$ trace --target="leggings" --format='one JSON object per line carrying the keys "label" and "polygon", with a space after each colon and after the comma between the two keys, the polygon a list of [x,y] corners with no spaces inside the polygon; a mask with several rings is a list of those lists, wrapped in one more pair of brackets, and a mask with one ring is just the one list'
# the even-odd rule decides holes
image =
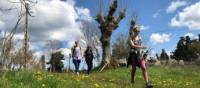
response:
{"label": "leggings", "polygon": [[[149,82],[148,81],[147,68],[146,67],[145,60],[142,58],[139,64],[140,64],[141,70],[142,68],[143,75],[145,82]],[[136,70],[137,62],[135,58],[133,56],[131,59],[132,65],[131,78],[132,81],[134,81],[135,74]]]}
{"label": "leggings", "polygon": [[86,63],[88,67],[87,72],[88,75],[91,71],[93,67],[93,59],[88,57],[87,59],[86,57]]}

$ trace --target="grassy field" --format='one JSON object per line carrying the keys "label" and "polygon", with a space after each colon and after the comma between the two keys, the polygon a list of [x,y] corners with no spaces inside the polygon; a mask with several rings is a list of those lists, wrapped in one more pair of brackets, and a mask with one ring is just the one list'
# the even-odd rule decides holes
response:
{"label": "grassy field", "polygon": [[[130,83],[130,69],[124,68],[117,68],[119,69],[108,70],[104,70],[104,71],[100,73],[96,71],[94,72],[90,75],[86,75],[83,73],[80,74],[80,76],[77,76],[72,73],[49,73],[45,71],[19,71],[17,72],[13,71],[1,76],[0,81],[0,87],[3,88],[144,88],[144,83],[143,78],[141,74],[141,70],[137,69],[136,77],[136,81],[134,85]],[[177,68],[167,67],[150,67],[148,68],[150,81],[152,81],[154,88],[200,88],[200,68],[198,67],[189,67],[181,68],[175,67]]]}

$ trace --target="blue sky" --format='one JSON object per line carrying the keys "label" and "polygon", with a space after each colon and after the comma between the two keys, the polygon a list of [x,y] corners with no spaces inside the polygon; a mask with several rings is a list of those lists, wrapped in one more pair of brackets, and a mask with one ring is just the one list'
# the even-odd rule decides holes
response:
{"label": "blue sky", "polygon": [[[119,10],[125,8],[126,8],[126,17],[120,22],[120,26],[117,30],[113,32],[112,38],[112,42],[115,42],[117,37],[119,33],[127,34],[129,30],[131,16],[137,15],[137,22],[141,29],[141,35],[144,43],[149,47],[153,48],[153,53],[160,53],[162,48],[168,52],[174,50],[178,41],[180,37],[185,35],[189,35],[193,38],[196,38],[198,34],[200,34],[200,0],[119,0]],[[82,20],[96,23],[94,19],[96,15],[100,10],[99,8],[102,7],[103,12],[107,11],[112,0],[38,0],[38,3],[31,8],[33,12],[34,17],[30,17],[29,23],[30,45],[31,48],[37,51],[41,51],[46,49],[46,44],[48,40],[58,40],[62,44],[59,44],[60,48],[65,48],[73,45],[75,40],[82,38],[82,34],[81,29],[82,25],[80,20]],[[21,9],[19,7],[20,5],[16,3],[11,3],[6,0],[0,0],[0,8],[6,9],[7,8],[13,8],[15,7],[19,9],[8,11],[0,11],[0,30],[3,32],[9,32],[15,24],[17,15]],[[25,26],[21,22],[20,25],[15,36],[15,40],[23,40],[23,30],[20,30]]]}
{"label": "blue sky", "polygon": [[[147,47],[153,48],[152,54],[160,53],[161,49],[165,49],[168,53],[174,50],[178,41],[181,36],[189,35],[192,38],[196,38],[198,34],[200,34],[200,0],[119,0],[119,9],[126,7],[126,17],[120,22],[120,26],[117,30],[113,32],[112,38],[112,42],[115,42],[117,37],[119,33],[127,34],[129,30],[131,16],[136,13],[137,17],[137,22],[141,29],[141,34],[143,41]],[[35,50],[35,54],[38,58],[47,51],[49,52],[47,44],[50,40],[57,40],[58,45],[59,46],[55,48],[69,48],[75,43],[73,42],[83,37],[82,30],[81,28],[83,25],[80,20],[95,22],[94,19],[101,5],[104,11],[108,10],[110,4],[112,0],[36,0],[39,2],[31,8],[33,17],[29,17],[29,28],[30,48]],[[9,33],[14,26],[16,22],[16,18],[21,10],[19,3],[11,3],[7,0],[0,0],[0,36],[2,38],[5,32]],[[16,33],[13,39],[23,41],[23,33],[24,21],[22,20]],[[10,11],[2,11],[1,9],[7,9],[10,8],[18,8]],[[22,47],[22,41],[20,44],[16,44],[16,47]],[[71,50],[66,50],[68,54]],[[13,0],[18,1],[20,0]]]}
{"label": "blue sky", "polygon": [[[176,44],[180,37],[186,35],[187,33],[192,34],[193,34],[193,37],[198,35],[200,32],[200,30],[198,29],[196,30],[190,29],[186,26],[174,27],[169,25],[173,17],[175,17],[178,13],[183,11],[183,9],[195,4],[196,3],[200,1],[198,0],[126,0],[123,1],[119,1],[121,6],[125,7],[127,8],[126,17],[126,18],[122,20],[120,24],[121,24],[118,30],[114,31],[112,39],[114,40],[119,33],[123,33],[125,34],[128,32],[129,28],[129,20],[132,14],[136,14],[138,18],[137,17],[138,24],[143,26],[147,28],[146,29],[141,31],[141,36],[143,37],[144,41],[147,45],[148,46],[153,48],[155,52],[160,52],[162,48],[165,49],[167,50],[165,51],[173,51],[175,48]],[[110,0],[101,0],[103,1],[95,0],[76,0],[76,5],[85,7],[90,9],[90,11],[93,17],[95,17],[96,12],[98,12],[98,9],[100,4],[96,4],[100,2],[105,4],[105,6],[108,5],[109,1]],[[162,42],[154,44],[153,41],[149,40],[152,35],[152,33],[156,33],[160,35],[164,34],[162,33],[169,35],[169,40]],[[183,2],[186,4],[182,4],[177,7],[175,8],[177,9],[170,12],[167,12],[167,8],[174,2],[183,3]]]}

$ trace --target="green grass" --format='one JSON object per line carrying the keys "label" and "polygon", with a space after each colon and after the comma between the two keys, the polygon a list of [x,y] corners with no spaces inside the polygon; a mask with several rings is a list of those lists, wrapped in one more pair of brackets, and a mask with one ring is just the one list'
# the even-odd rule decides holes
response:
{"label": "green grass", "polygon": [[[72,73],[51,73],[44,71],[13,71],[9,72],[1,77],[0,78],[0,87],[3,88],[144,88],[144,84],[143,77],[141,74],[141,70],[137,69],[136,77],[136,81],[134,85],[133,86],[130,82],[130,69],[126,68],[117,68],[119,69],[105,70],[100,73],[96,71],[94,72],[90,75],[86,75],[83,73],[80,74],[80,76],[77,76]],[[155,88],[200,88],[200,68],[198,67],[173,68],[167,67],[149,67],[148,69],[150,82],[151,80]]]}

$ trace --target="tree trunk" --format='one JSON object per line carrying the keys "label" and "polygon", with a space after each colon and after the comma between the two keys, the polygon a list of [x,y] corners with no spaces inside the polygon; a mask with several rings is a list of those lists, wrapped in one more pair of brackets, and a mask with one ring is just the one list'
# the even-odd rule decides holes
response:
{"label": "tree trunk", "polygon": [[102,35],[101,40],[103,51],[103,55],[101,64],[102,70],[108,65],[110,64],[111,57],[111,53],[110,42],[110,37],[107,37],[103,36]]}
{"label": "tree trunk", "polygon": [[125,16],[125,10],[121,11],[118,16],[119,17],[114,16],[114,14],[116,11],[118,6],[117,4],[117,0],[114,0],[113,4],[111,4],[110,9],[108,12],[107,16],[104,16],[101,12],[98,14],[97,15],[96,21],[100,24],[99,27],[101,31],[101,35],[102,33],[101,37],[100,42],[101,40],[103,50],[103,54],[101,66],[103,68],[99,71],[101,71],[106,67],[110,65],[111,57],[111,48],[110,43],[111,37],[113,30],[117,29],[118,25],[119,27],[119,23]]}

